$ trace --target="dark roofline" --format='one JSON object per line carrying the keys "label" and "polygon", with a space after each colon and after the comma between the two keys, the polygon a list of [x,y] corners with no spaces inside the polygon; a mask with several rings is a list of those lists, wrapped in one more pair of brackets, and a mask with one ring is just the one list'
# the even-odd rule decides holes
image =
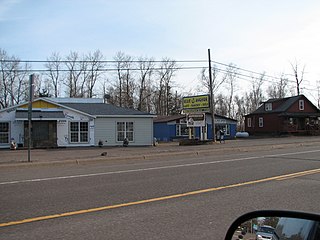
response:
{"label": "dark roofline", "polygon": [[266,101],[259,102],[262,104],[267,103],[271,103],[279,101],[283,101],[283,100],[285,101],[291,98],[297,97],[300,96],[304,96],[302,95],[298,95],[296,96],[281,98],[271,98]]}
{"label": "dark roofline", "polygon": [[63,103],[60,105],[65,106],[70,108],[84,113],[89,114],[95,117],[131,117],[129,116],[138,117],[148,117],[152,118],[156,116],[153,114],[148,113],[139,111],[135,109],[130,109],[116,106],[111,104],[101,103]]}
{"label": "dark roofline", "polygon": [[[220,119],[221,118],[228,120],[237,122],[237,120],[227,117],[217,114],[214,114],[215,118],[217,115]],[[210,113],[210,115],[211,115],[211,114]]]}
{"label": "dark roofline", "polygon": [[[315,108],[317,112],[320,112],[320,110],[306,97],[302,94],[300,95],[298,95],[290,97],[274,99],[270,99],[262,104],[259,108],[254,111],[253,112],[246,115],[245,116],[245,117],[253,115],[274,114],[277,114],[284,113],[298,100],[302,98],[303,98],[308,101],[310,105],[311,105]],[[269,103],[280,102],[278,101],[283,101],[283,102],[277,109],[269,111],[265,111],[264,109],[264,105],[265,103]]]}
{"label": "dark roofline", "polygon": [[154,123],[162,123],[169,122],[185,118],[187,116],[183,115],[174,115],[170,116],[158,116],[155,118],[154,119]]}
{"label": "dark roofline", "polygon": [[[154,119],[154,123],[162,123],[169,122],[181,119],[187,117],[184,115],[173,115],[171,116],[158,116]],[[217,117],[228,120],[232,121],[237,122],[237,120],[220,115],[216,114],[213,115],[216,117]],[[206,113],[206,114],[211,115],[210,113]]]}

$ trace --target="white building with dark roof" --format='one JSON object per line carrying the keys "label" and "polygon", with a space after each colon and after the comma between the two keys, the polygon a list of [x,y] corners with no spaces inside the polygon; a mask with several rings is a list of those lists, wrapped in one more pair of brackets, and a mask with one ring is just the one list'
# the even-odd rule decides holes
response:
{"label": "white building with dark roof", "polygon": [[[62,147],[97,146],[101,140],[105,146],[114,146],[121,145],[126,137],[129,141],[129,145],[136,146],[145,146],[153,144],[153,121],[154,115],[131,109],[122,108],[104,103],[102,99],[91,99],[49,98],[38,98],[32,102],[32,147],[39,148]],[[28,143],[28,102],[5,109],[0,110],[0,148],[9,148],[11,139],[15,140],[19,147],[26,147]]]}

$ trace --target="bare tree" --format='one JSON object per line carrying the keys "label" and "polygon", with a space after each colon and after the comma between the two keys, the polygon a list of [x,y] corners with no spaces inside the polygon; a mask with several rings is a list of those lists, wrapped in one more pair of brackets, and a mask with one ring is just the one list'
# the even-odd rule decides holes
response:
{"label": "bare tree", "polygon": [[156,113],[160,115],[170,115],[170,106],[172,99],[172,94],[171,90],[172,90],[173,79],[174,75],[177,70],[178,67],[176,61],[172,60],[168,58],[163,58],[159,67],[157,71],[157,79],[158,77],[156,96],[157,101],[156,106]]}
{"label": "bare tree", "polygon": [[133,108],[134,106],[134,97],[133,99],[135,85],[133,77],[131,73],[131,70],[133,66],[133,58],[130,56],[122,52],[118,52],[114,58],[117,71],[117,81],[116,88],[119,95],[118,98],[118,104],[120,107],[125,106],[123,107]]}
{"label": "bare tree", "polygon": [[279,79],[276,83],[269,86],[267,90],[268,97],[271,98],[282,98],[286,97],[288,91],[287,86],[288,88],[288,78],[286,78],[284,74],[281,74],[280,78]]}
{"label": "bare tree", "polygon": [[[218,91],[226,79],[226,75],[225,75],[220,78],[219,76],[219,72],[218,68],[214,65],[211,70],[212,76],[212,87],[213,99],[211,99],[211,103],[213,107],[213,112],[215,112],[216,100],[214,96]],[[201,86],[200,87],[201,89],[205,88],[204,92],[208,92],[206,93],[210,94],[210,82],[208,70],[207,68],[202,68],[200,74],[200,82]],[[200,91],[203,92],[203,90]]]}
{"label": "bare tree", "polygon": [[0,87],[1,93],[0,98],[1,96],[1,106],[4,108],[9,107],[7,106],[13,105],[13,97],[14,99],[13,91],[14,81],[18,64],[18,60],[13,57],[9,57],[6,51],[0,49],[0,54],[1,66],[0,64],[1,70],[1,83]]}
{"label": "bare tree", "polygon": [[246,105],[244,97],[239,97],[237,94],[234,98],[234,103],[236,107],[237,111],[235,117],[237,121],[238,125],[238,129],[241,131],[244,131],[244,122],[245,118],[244,116],[249,113],[247,107],[246,109]]}
{"label": "bare tree", "polygon": [[234,108],[233,103],[234,93],[236,90],[236,81],[237,73],[238,75],[237,69],[234,64],[230,63],[226,71],[226,77],[225,75],[228,90],[229,94],[227,104],[228,107],[227,116],[231,118],[235,117]]}
{"label": "bare tree", "polygon": [[108,103],[114,105],[119,106],[118,100],[119,100],[116,94],[115,93],[117,92],[114,86],[106,86],[104,82],[103,86],[104,84],[104,90],[105,94],[104,94],[105,96],[108,95],[107,102]]}
{"label": "bare tree", "polygon": [[172,103],[172,108],[170,110],[170,114],[174,115],[175,114],[180,114],[182,109],[181,110],[182,104],[183,95],[177,91],[176,90]]}
{"label": "bare tree", "polygon": [[6,108],[12,106],[21,102],[21,100],[24,100],[23,95],[24,95],[27,81],[26,79],[27,71],[30,67],[27,63],[22,67],[20,60],[13,56],[9,56],[6,51],[0,49],[0,104],[2,108]]}
{"label": "bare tree", "polygon": [[78,53],[76,52],[70,52],[70,54],[66,57],[66,61],[65,63],[68,70],[67,75],[68,73],[65,84],[66,85],[68,89],[68,93],[69,97],[83,97],[83,91],[82,93],[84,82],[84,78],[81,79],[81,74],[84,72],[85,64],[84,60],[81,61]]}
{"label": "bare tree", "polygon": [[31,66],[29,63],[25,63],[24,66],[21,66],[20,71],[17,72],[15,79],[16,80],[15,82],[16,84],[14,96],[15,96],[15,104],[19,104],[20,103],[28,100],[28,96],[29,92],[27,91],[29,88],[29,75],[28,75],[30,68],[31,70]]}
{"label": "bare tree", "polygon": [[[50,86],[48,86],[48,81],[46,81],[39,75],[35,75],[33,81],[33,97],[42,97],[44,95],[48,95],[48,94],[50,90]],[[45,93],[47,94],[44,94]]]}
{"label": "bare tree", "polygon": [[227,116],[229,108],[228,110],[228,103],[229,102],[225,101],[226,97],[220,93],[221,94],[218,94],[215,98],[215,114],[218,114],[223,116]]}
{"label": "bare tree", "polygon": [[103,55],[100,51],[101,50],[96,50],[95,52],[91,53],[88,54],[86,58],[87,62],[86,68],[84,69],[87,69],[87,73],[85,74],[85,78],[87,89],[87,97],[91,99],[94,95],[94,87],[99,78],[102,74],[101,70],[105,67],[105,63],[103,61],[102,63]]}
{"label": "bare tree", "polygon": [[262,86],[265,80],[265,73],[262,73],[259,78],[251,78],[253,79],[252,84],[252,88],[250,92],[245,94],[247,95],[245,96],[246,100],[247,106],[248,112],[250,112],[255,111],[259,106],[263,100],[264,99],[263,95],[263,91]]}
{"label": "bare tree", "polygon": [[137,109],[141,111],[148,111],[148,102],[149,102],[150,105],[150,101],[146,101],[149,99],[152,93],[150,90],[151,86],[151,79],[154,73],[155,64],[153,58],[148,58],[140,57],[138,60],[138,67],[139,71],[138,82],[139,89],[138,98],[138,105]]}
{"label": "bare tree", "polygon": [[[218,77],[219,75],[219,71],[217,67],[216,66],[212,66],[212,91],[214,95],[219,89],[226,79],[225,76],[219,79]],[[207,68],[202,68],[200,74],[200,84],[201,84],[200,88],[205,88],[205,92],[210,93],[210,81],[209,77],[208,70]]]}
{"label": "bare tree", "polygon": [[290,64],[292,68],[295,78],[296,83],[297,95],[300,95],[300,86],[303,80],[305,71],[305,64],[302,68],[302,70],[300,70],[300,68],[299,64],[297,60],[296,59],[294,63],[290,62]]}
{"label": "bare tree", "polygon": [[61,80],[62,81],[61,77],[62,63],[62,59],[59,53],[55,52],[48,58],[46,63],[45,66],[48,71],[47,70],[46,74],[50,83],[47,84],[49,84],[51,83],[53,90],[53,95],[56,99],[59,95],[59,90]]}
{"label": "bare tree", "polygon": [[[118,81],[118,85],[117,83],[116,88],[118,88],[118,94],[119,92],[118,100],[119,98],[118,104],[121,108],[122,106],[122,77],[121,70],[123,67],[123,63],[125,55],[123,52],[117,52],[114,58],[114,59],[116,62],[117,73]],[[114,103],[116,103],[118,101],[115,99]]]}

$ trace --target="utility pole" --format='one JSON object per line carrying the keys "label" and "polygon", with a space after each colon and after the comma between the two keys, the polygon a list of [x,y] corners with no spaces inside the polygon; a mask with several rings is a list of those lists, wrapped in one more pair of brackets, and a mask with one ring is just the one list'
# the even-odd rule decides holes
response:
{"label": "utility pole", "polygon": [[31,132],[32,126],[31,128],[32,120],[32,107],[33,93],[34,75],[35,74],[31,74],[29,77],[29,94],[28,111],[28,162],[31,162],[31,152],[32,136]]}
{"label": "utility pole", "polygon": [[211,123],[211,127],[213,142],[216,142],[215,129],[215,124],[214,109],[213,102],[214,104],[213,97],[213,88],[212,75],[211,62],[210,49],[208,49],[208,53],[209,69],[209,78],[210,96],[210,105]]}

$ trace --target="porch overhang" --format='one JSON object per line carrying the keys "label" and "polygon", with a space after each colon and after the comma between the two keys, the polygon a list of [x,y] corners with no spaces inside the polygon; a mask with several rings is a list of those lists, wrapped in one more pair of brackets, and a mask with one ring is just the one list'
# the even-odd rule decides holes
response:
{"label": "porch overhang", "polygon": [[316,118],[320,117],[320,112],[318,113],[307,113],[301,112],[303,113],[290,113],[286,112],[288,113],[282,113],[277,116],[285,117],[289,117],[302,118]]}
{"label": "porch overhang", "polygon": [[[53,120],[58,120],[65,119],[65,115],[64,115],[63,111],[50,111],[36,110],[32,110],[32,120],[48,120],[46,121]],[[16,110],[15,116],[16,120],[28,120],[28,110]]]}

